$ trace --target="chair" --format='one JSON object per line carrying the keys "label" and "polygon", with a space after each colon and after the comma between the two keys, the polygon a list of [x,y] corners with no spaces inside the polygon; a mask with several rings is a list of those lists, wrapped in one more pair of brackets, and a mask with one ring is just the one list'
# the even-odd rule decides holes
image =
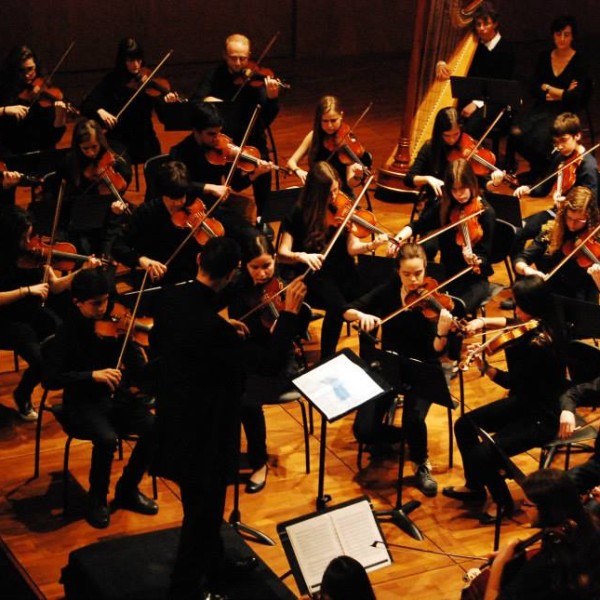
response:
{"label": "chair", "polygon": [[580,451],[593,452],[594,448],[582,442],[594,440],[598,433],[597,429],[591,425],[587,425],[581,417],[576,416],[576,424],[577,428],[569,438],[563,439],[557,438],[543,445],[541,449],[539,464],[539,469],[546,469],[551,467],[553,459],[558,451],[565,448],[565,459],[564,470],[569,468],[571,455],[574,445]]}
{"label": "chair", "polygon": [[0,350],[3,350],[8,351],[13,353],[13,358],[14,372],[19,372],[19,358],[17,353],[14,349],[7,346],[8,347],[0,347]]}
{"label": "chair", "polygon": [[580,383],[587,382],[592,380],[600,375],[600,349],[595,346],[586,343],[579,340],[570,341],[567,348],[567,367],[570,379],[573,385]]}
{"label": "chair", "polygon": [[[156,195],[156,178],[159,168],[171,158],[168,154],[161,154],[150,158],[145,162],[143,168],[146,185],[145,198],[146,201],[152,198]],[[135,169],[136,177],[136,189],[139,189],[139,183],[137,183],[137,164]]]}
{"label": "chair", "polygon": [[[271,159],[274,164],[278,165],[278,156],[275,142],[273,134],[269,125],[265,130],[266,132],[269,145],[267,152]],[[275,188],[278,192],[280,189],[280,171],[276,169],[275,174]]]}

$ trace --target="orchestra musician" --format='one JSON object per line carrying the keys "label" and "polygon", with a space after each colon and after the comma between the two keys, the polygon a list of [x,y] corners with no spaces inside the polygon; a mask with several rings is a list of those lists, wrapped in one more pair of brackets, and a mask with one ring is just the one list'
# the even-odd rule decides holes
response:
{"label": "orchestra musician", "polygon": [[544,51],[539,55],[531,84],[531,91],[534,101],[532,108],[524,114],[512,128],[507,147],[507,158],[513,163],[515,150],[529,162],[530,172],[518,175],[520,181],[532,183],[541,178],[551,166],[552,138],[551,127],[556,117],[562,113],[568,112],[577,114],[588,100],[592,88],[587,60],[573,45],[577,34],[577,25],[574,17],[565,15],[554,19],[550,27],[554,44],[554,49]]}
{"label": "orchestra musician", "polygon": [[176,102],[178,97],[174,92],[154,97],[144,92],[139,94],[117,120],[118,114],[138,88],[141,82],[140,78],[144,62],[144,52],[138,41],[130,36],[119,41],[114,69],[105,76],[90,92],[83,100],[81,112],[89,118],[97,120],[107,130],[106,136],[113,149],[120,155],[125,149],[132,164],[144,163],[148,159],[161,153],[160,144],[153,127],[152,120],[153,109],[157,109],[160,117],[160,104]]}
{"label": "orchestra musician", "polygon": [[223,542],[220,535],[228,477],[237,466],[241,405],[244,386],[243,343],[234,326],[219,315],[218,294],[232,281],[240,261],[240,251],[235,241],[225,237],[208,240],[199,257],[197,276],[190,285],[171,287],[164,290],[159,300],[150,337],[151,345],[158,359],[157,420],[158,445],[152,470],[157,475],[174,481],[180,486],[183,515],[179,546],[171,579],[169,599],[203,598],[207,592],[213,592],[224,558]]}
{"label": "orchestra musician", "polygon": [[15,189],[21,180],[22,174],[18,172],[14,171],[0,170],[0,179],[1,183],[0,188],[0,205],[4,206],[7,205],[14,205],[15,201]]}
{"label": "orchestra musician", "polygon": [[[198,85],[189,101],[218,102],[233,103],[233,108],[238,111],[236,117],[227,119],[224,124],[224,132],[237,144],[241,143],[245,130],[257,105],[261,107],[257,123],[248,138],[247,143],[260,151],[261,158],[268,162],[267,134],[266,130],[273,122],[279,111],[278,99],[280,87],[277,79],[267,76],[264,80],[264,85],[256,86],[244,83],[244,72],[249,66],[251,54],[251,45],[249,37],[235,32],[226,38],[221,63],[205,75]],[[252,180],[253,189],[259,223],[264,203],[271,189],[271,171],[256,172],[256,178]],[[266,224],[261,222],[261,228],[265,230]]]}
{"label": "orchestra musician", "polygon": [[414,235],[422,235],[446,225],[462,216],[483,208],[483,213],[472,219],[473,231],[463,239],[457,236],[457,231],[463,227],[453,228],[439,235],[440,262],[444,265],[448,278],[470,265],[474,267],[473,271],[448,285],[447,291],[454,296],[458,296],[464,301],[467,313],[472,313],[487,296],[489,289],[488,276],[494,272],[489,262],[495,219],[494,210],[485,200],[481,194],[477,179],[469,163],[463,158],[452,161],[448,164],[440,190],[443,190],[443,197],[436,209],[424,212],[419,220],[406,226],[397,234],[396,239],[403,241]]}
{"label": "orchestra musician", "polygon": [[[397,268],[390,278],[361,297],[349,303],[343,315],[345,320],[359,323],[361,330],[369,332],[378,326],[381,318],[406,305],[419,290],[423,289],[427,259],[423,248],[417,244],[407,243],[401,246],[395,259]],[[416,359],[438,365],[441,356],[453,350],[455,359],[460,347],[454,335],[451,312],[440,306],[439,315],[430,320],[417,308],[402,313],[382,325],[382,349],[393,351],[403,357]],[[421,397],[410,389],[404,395],[402,419],[402,430],[410,452],[410,459],[414,465],[417,486],[426,496],[436,496],[438,486],[432,475],[428,452],[426,418],[433,399]],[[359,442],[393,444],[402,438],[400,430],[396,426],[383,424],[383,418],[397,392],[393,392],[377,401],[362,405],[357,411],[354,426],[354,434]],[[370,343],[364,339],[360,343]]]}
{"label": "orchestra musician", "polygon": [[[579,186],[571,188],[564,201],[560,203],[555,219],[547,222],[533,242],[518,254],[514,260],[514,271],[519,275],[537,275],[544,278],[552,269],[579,240],[600,224],[600,217],[596,199],[590,188]],[[578,253],[561,268],[548,282],[551,289],[556,294],[597,303],[600,289],[600,264],[588,259],[583,263],[585,256]]]}
{"label": "orchestra musician", "polygon": [[109,281],[99,268],[78,272],[73,279],[71,287],[72,306],[58,330],[45,356],[44,373],[45,384],[52,389],[63,389],[63,410],[66,429],[71,436],[92,440],[93,445],[89,479],[88,499],[85,518],[93,528],[107,528],[110,521],[110,511],[107,499],[109,488],[112,463],[120,435],[133,433],[139,436],[128,462],[116,486],[112,509],[122,508],[146,515],[155,515],[158,511],[158,504],[139,490],[138,486],[150,463],[153,447],[154,416],[146,405],[127,390],[130,385],[143,386],[146,361],[143,353],[134,341],[129,341],[125,349],[122,366],[117,365],[124,336],[100,335],[96,332],[96,323],[110,314],[109,305]]}
{"label": "orchestra musician", "polygon": [[[477,47],[470,68],[466,76],[470,77],[513,80],[516,63],[516,56],[512,44],[499,33],[499,12],[491,2],[483,1],[473,13],[472,28],[478,40]],[[479,138],[485,131],[503,107],[492,101],[486,106],[482,99],[473,99],[460,108],[460,113],[465,123],[465,129],[473,138]],[[436,66],[436,76],[440,79],[447,79],[452,75],[445,61],[439,61]]]}
{"label": "orchestra musician", "polygon": [[[492,435],[496,446],[509,457],[541,445],[554,438],[559,427],[560,395],[566,388],[566,369],[564,361],[564,342],[562,329],[554,322],[549,290],[541,278],[531,275],[518,281],[512,286],[517,318],[524,324],[533,319],[537,320],[519,330],[522,335],[512,334],[513,342],[505,345],[507,371],[483,362],[481,355],[474,354],[475,365],[496,384],[510,391],[507,397],[478,407],[458,419],[455,424],[456,439],[463,461],[465,484],[459,487],[452,486],[443,489],[444,496],[479,506],[481,510],[479,519],[482,524],[493,524],[497,517],[488,511],[493,501],[504,516],[513,515],[515,508],[509,489],[502,474],[504,467],[500,456],[490,444],[480,440],[478,427]],[[492,496],[488,500],[486,489]]]}
{"label": "orchestra musician", "polygon": [[51,101],[49,106],[43,106],[39,101],[35,101],[30,105],[30,97],[35,96],[33,90],[44,83],[43,76],[36,54],[27,46],[16,46],[11,49],[4,61],[0,75],[0,154],[17,154],[39,150],[53,149],[63,136],[66,128],[67,106],[62,100]]}
{"label": "orchestra musician", "polygon": [[[252,471],[246,486],[246,493],[257,493],[265,487],[268,470],[266,438],[266,424],[261,403],[276,399],[284,392],[289,390],[291,377],[298,373],[299,369],[293,349],[293,340],[306,331],[310,314],[303,319],[300,315],[307,287],[299,278],[281,295],[243,320],[247,334],[244,341],[244,364],[247,375],[246,387],[242,408],[242,423],[246,435],[248,460]],[[242,250],[242,273],[232,287],[228,308],[229,319],[238,320],[279,290],[283,284],[276,276],[275,252],[271,242],[262,235],[247,238]],[[308,307],[304,304],[305,316]]]}
{"label": "orchestra musician", "polygon": [[543,529],[541,547],[520,557],[514,556],[519,539],[513,539],[499,550],[492,562],[483,600],[508,600],[520,598],[545,598],[551,600],[570,598],[592,600],[600,595],[600,538],[597,526],[584,509],[576,489],[564,471],[547,469],[537,471],[525,478],[522,487],[528,499],[535,505],[537,512],[536,526]]}
{"label": "orchestra musician", "polygon": [[[318,161],[327,161],[335,168],[342,183],[342,191],[350,196],[354,195],[352,189],[360,185],[364,178],[364,171],[365,161],[370,162],[366,150],[358,157],[362,165],[349,156],[343,160],[339,157],[344,152],[342,142],[350,146],[352,133],[343,122],[344,111],[338,98],[331,95],[321,97],[316,108],[312,129],[305,137],[287,162],[287,166],[304,184],[309,171],[299,168],[298,163],[307,155],[309,169]],[[348,130],[346,137],[340,136],[340,132]],[[336,151],[332,155],[332,149]]]}
{"label": "orchestra musician", "polygon": [[307,299],[310,304],[325,310],[321,336],[321,358],[327,358],[335,353],[343,322],[342,315],[345,306],[356,294],[358,276],[353,257],[359,254],[370,252],[387,242],[387,236],[379,235],[369,243],[361,242],[352,232],[344,231],[331,249],[331,253],[325,261],[323,253],[336,231],[335,225],[328,225],[332,203],[340,191],[340,182],[337,172],[329,163],[321,161],[316,163],[309,172],[298,202],[284,220],[282,226],[284,230],[278,250],[278,258],[282,264],[295,265],[294,272],[299,275],[299,269],[308,267],[312,272],[307,279],[308,292]]}
{"label": "orchestra musician", "polygon": [[[0,345],[14,349],[17,354],[25,359],[28,365],[13,393],[13,398],[17,407],[20,418],[26,421],[35,421],[38,415],[32,405],[31,396],[36,386],[41,380],[42,360],[40,346],[40,342],[54,333],[59,322],[58,316],[45,304],[50,294],[56,295],[68,289],[75,273],[58,277],[51,267],[47,269],[36,259],[30,262],[26,251],[32,235],[32,224],[26,212],[21,207],[3,207],[0,214]],[[101,262],[92,258],[84,267],[98,266]]]}

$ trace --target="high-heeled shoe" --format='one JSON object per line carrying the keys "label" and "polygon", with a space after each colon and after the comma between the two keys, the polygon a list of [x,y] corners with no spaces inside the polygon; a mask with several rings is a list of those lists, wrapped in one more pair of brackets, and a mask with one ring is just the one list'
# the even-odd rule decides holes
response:
{"label": "high-heeled shoe", "polygon": [[[266,486],[266,482],[269,469],[267,464],[266,464],[258,469],[251,474],[245,488],[245,493],[252,494],[260,492]],[[254,474],[262,469],[263,467],[265,471],[264,479],[260,482],[256,482],[251,479]]]}
{"label": "high-heeled shoe", "polygon": [[502,515],[502,518],[510,518],[515,514],[516,510],[514,502],[511,501],[504,504],[496,505],[496,512],[491,513],[486,509],[484,508],[483,512],[480,514],[479,519],[480,524],[485,525],[491,525],[496,523],[497,519],[498,512],[497,511],[501,511]]}
{"label": "high-heeled shoe", "polygon": [[486,499],[486,494],[485,490],[467,490],[463,491],[455,489],[453,485],[449,487],[445,487],[442,491],[442,494],[447,497],[467,503],[483,504]]}

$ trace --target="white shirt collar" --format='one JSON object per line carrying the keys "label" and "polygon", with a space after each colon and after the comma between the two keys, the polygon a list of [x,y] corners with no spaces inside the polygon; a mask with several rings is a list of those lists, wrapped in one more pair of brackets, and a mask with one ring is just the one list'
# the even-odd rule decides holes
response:
{"label": "white shirt collar", "polygon": [[490,51],[492,51],[500,41],[501,37],[500,33],[497,33],[490,41],[484,44],[485,47]]}

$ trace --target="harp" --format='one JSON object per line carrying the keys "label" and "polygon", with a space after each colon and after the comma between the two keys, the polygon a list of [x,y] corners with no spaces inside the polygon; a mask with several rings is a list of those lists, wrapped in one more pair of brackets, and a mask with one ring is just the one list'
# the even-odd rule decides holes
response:
{"label": "harp", "polygon": [[383,168],[378,169],[377,186],[394,191],[405,190],[402,181],[422,144],[431,137],[435,117],[440,108],[454,105],[450,87],[450,80],[438,80],[435,73],[437,61],[445,60],[452,75],[463,76],[467,74],[477,46],[477,40],[470,27],[472,15],[483,0],[469,2],[466,6],[464,0],[417,0],[413,43],[410,60],[406,102],[398,144]]}

